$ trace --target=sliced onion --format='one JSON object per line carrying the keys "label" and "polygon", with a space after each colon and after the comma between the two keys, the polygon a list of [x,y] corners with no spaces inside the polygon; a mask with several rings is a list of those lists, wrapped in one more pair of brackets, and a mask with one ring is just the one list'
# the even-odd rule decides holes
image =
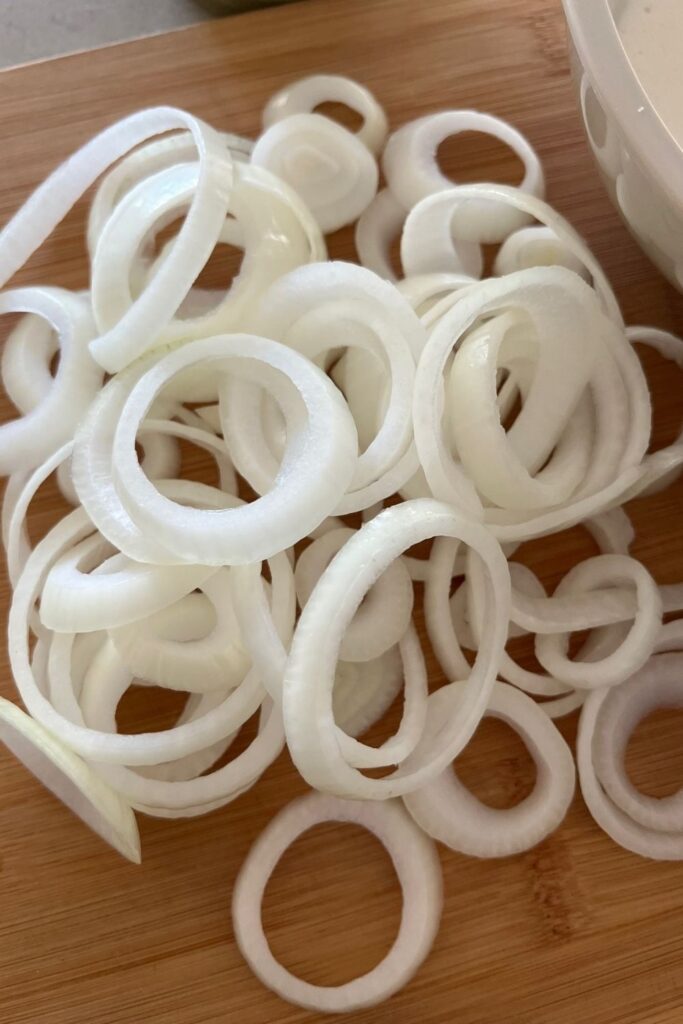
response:
{"label": "sliced onion", "polygon": [[[536,764],[537,778],[532,793],[515,806],[504,809],[491,808],[471,794],[450,768],[424,787],[404,796],[404,802],[413,819],[430,835],[456,851],[477,857],[497,857],[517,854],[534,846],[552,832],[563,819],[574,795],[575,773],[572,753],[559,731],[533,700],[512,686],[496,682],[484,717],[496,717],[510,725],[522,738]],[[448,688],[449,701],[457,702],[462,697],[463,683]]]}
{"label": "sliced onion", "polygon": [[497,254],[493,267],[494,273],[500,276],[520,270],[536,266],[563,266],[588,280],[590,276],[588,269],[573,249],[568,246],[551,228],[545,225],[536,225],[521,228],[508,235]]}
{"label": "sliced onion", "polygon": [[[524,177],[519,187],[521,191],[539,197],[544,195],[544,176],[538,156],[522,134],[501,119],[473,110],[450,110],[424,116],[406,124],[390,136],[383,155],[382,164],[389,188],[406,210],[410,210],[425,197],[451,187],[453,183],[439,168],[436,156],[439,145],[447,139],[465,132],[475,132],[493,136],[510,147],[524,165]],[[529,216],[513,208],[483,200],[469,213],[476,221],[481,243],[499,242],[526,222]]]}
{"label": "sliced onion", "polygon": [[140,618],[131,623],[108,631],[117,651],[133,676],[163,687],[199,693],[229,688],[233,680],[243,678],[249,667],[249,660],[241,644],[231,591],[229,570],[222,568],[198,585],[213,611],[213,623],[204,616],[203,628],[192,630],[189,637],[186,632],[191,623],[188,619],[188,598],[198,598],[199,594],[193,593],[151,615]]}
{"label": "sliced onion", "polygon": [[[585,802],[596,823],[619,845],[644,857],[659,860],[683,860],[683,833],[672,831],[663,831],[646,826],[630,817],[614,802],[603,787],[596,773],[594,758],[594,746],[598,719],[606,702],[619,693],[620,687],[597,689],[590,693],[581,712],[577,742],[577,763],[582,794]],[[661,670],[654,665],[634,677],[639,682],[653,681],[659,677],[659,684],[655,686],[655,692],[665,693],[670,677],[669,668],[673,667],[677,683],[680,676],[680,655],[660,655],[652,660],[657,664],[661,658],[665,660]],[[665,699],[668,703],[672,698],[670,688]]]}
{"label": "sliced onion", "polygon": [[[349,494],[335,509],[338,514],[360,510],[391,494],[410,476],[414,463],[414,454],[408,450],[412,439],[411,404],[415,361],[424,343],[424,332],[416,316],[396,290],[366,270],[347,263],[327,263],[302,268],[283,278],[265,293],[254,321],[256,331],[266,337],[275,338],[312,359],[322,358],[335,348],[350,346],[369,353],[379,362],[386,381],[387,401],[381,422],[372,440],[360,456]],[[222,393],[229,410],[223,417],[225,436],[234,443],[244,431],[243,422],[248,422],[249,408],[258,409],[258,389],[227,380]],[[272,485],[273,457],[263,450],[265,443],[256,444],[259,424],[255,421],[243,443],[240,465],[253,487],[261,493]],[[261,468],[257,475],[252,475],[254,465]]]}
{"label": "sliced onion", "polygon": [[294,189],[310,208],[323,232],[329,233],[355,221],[372,200],[377,190],[379,171],[372,154],[359,138],[334,121],[315,113],[301,113],[290,115],[274,122],[257,140],[251,155],[252,164],[267,169]]}
{"label": "sliced onion", "polygon": [[266,128],[294,114],[314,112],[317,107],[325,103],[336,103],[344,105],[359,114],[363,120],[356,134],[372,153],[378,154],[384,144],[388,129],[386,116],[382,108],[370,91],[352,79],[339,75],[319,74],[306,77],[289,84],[271,96],[263,111],[263,123]]}
{"label": "sliced onion", "polygon": [[374,661],[364,662],[338,662],[333,691],[333,709],[335,721],[344,733],[355,738],[362,735],[383,716],[398,695],[403,685],[402,659],[396,646]]}
{"label": "sliced onion", "polygon": [[355,245],[359,260],[362,265],[388,281],[397,282],[397,276],[391,262],[391,245],[400,235],[405,219],[405,210],[388,189],[383,189],[378,192],[372,201],[360,215],[355,228]]}
{"label": "sliced onion", "polygon": [[564,218],[541,199],[509,186],[494,184],[478,184],[457,186],[426,197],[411,210],[404,226],[401,242],[401,257],[406,274],[459,270],[453,263],[454,249],[466,243],[475,245],[485,239],[481,217],[481,201],[494,201],[534,218],[551,229],[560,240],[584,265],[600,298],[606,313],[620,325],[623,321],[617,300],[602,268],[577,232]]}
{"label": "sliced onion", "polygon": [[[288,660],[283,689],[283,709],[288,746],[296,766],[309,784],[340,794],[379,799],[413,790],[437,774],[453,759],[470,738],[485,709],[506,635],[510,584],[505,557],[483,526],[462,518],[446,506],[428,499],[389,508],[361,528],[337,555],[320,580],[301,615]],[[394,773],[379,779],[365,777],[346,761],[335,734],[332,699],[335,668],[342,636],[367,590],[397,556],[414,543],[438,535],[454,536],[473,547],[486,566],[488,630],[468,679],[467,696],[448,720],[433,712],[432,696],[428,701],[426,726],[417,747]]]}
{"label": "sliced onion", "polygon": [[[408,982],[428,954],[438,929],[442,903],[441,871],[434,845],[413,823],[398,803],[386,802],[381,804],[342,800],[321,794],[311,793],[289,804],[272,820],[253,845],[238,875],[233,892],[232,911],[234,932],[239,948],[249,965],[264,984],[286,1000],[310,1009],[327,1012],[346,1012],[374,1005],[388,997]],[[378,838],[390,855],[402,888],[403,906],[398,935],[388,955],[371,971],[342,985],[325,987],[311,984],[293,975],[274,958],[263,930],[261,908],[267,882],[283,853],[300,835],[317,824],[330,821],[347,822],[365,827]]]}
{"label": "sliced onion", "polygon": [[[408,627],[413,609],[413,587],[406,567],[401,559],[396,559],[386,570],[370,590],[346,631],[340,647],[340,659],[352,662],[373,660],[398,643]],[[300,607],[304,607],[320,577],[334,556],[355,533],[350,528],[342,527],[337,530],[332,530],[311,544],[300,556],[296,565],[295,582]]]}
{"label": "sliced onion", "polygon": [[[196,161],[197,149],[191,133],[180,133],[150,141],[137,148],[117,163],[100,182],[90,208],[87,229],[88,250],[92,258],[103,229],[117,204],[135,185],[159,171],[175,164]],[[235,160],[248,160],[253,145],[251,141],[235,135],[221,134],[222,142]]]}
{"label": "sliced onion", "polygon": [[190,130],[196,146],[200,169],[196,191],[173,252],[147,288],[112,331],[98,338],[93,353],[99,361],[102,354],[116,348],[123,339],[127,348],[140,342],[147,345],[171,318],[213,249],[226,212],[233,174],[233,161],[219,134],[198,119],[172,107],[159,107],[140,111],[107,128],[77,151],[44,181],[0,233],[0,285],[4,284],[45,240],[76,202],[104,170],[136,145],[164,132],[182,128]]}
{"label": "sliced onion", "polygon": [[[55,376],[45,380],[45,364],[41,362],[40,348],[26,370],[34,377],[33,367],[38,366],[36,390],[29,393],[24,390],[18,395],[25,414],[0,426],[0,473],[4,475],[36,467],[54,451],[72,439],[76,426],[101,386],[103,374],[88,352],[88,344],[96,332],[88,304],[78,296],[62,289],[42,287],[28,287],[0,293],[0,313],[27,312],[41,318],[56,334],[60,360]],[[17,367],[11,367],[10,374],[15,379]],[[6,362],[3,368],[3,378],[9,373]],[[16,380],[9,390],[17,394]]]}
{"label": "sliced onion", "polygon": [[59,741],[45,728],[7,700],[0,698],[0,739],[17,758],[62,802],[117,851],[135,863],[141,863],[140,842],[135,816],[130,807],[76,755]]}
{"label": "sliced onion", "polygon": [[[49,629],[65,632],[87,632],[127,625],[164,608],[204,583],[215,571],[212,567],[196,566],[155,566],[133,561],[113,553],[110,545],[96,534],[77,544],[54,564],[46,577],[41,595],[40,621]],[[80,533],[80,522],[73,528]]]}
{"label": "sliced onion", "polygon": [[[348,486],[356,463],[356,431],[349,413],[340,395],[323,373],[297,353],[266,339],[242,334],[200,340],[192,345],[171,353],[141,376],[126,398],[117,389],[105,389],[101,402],[83,426],[74,461],[74,479],[79,495],[99,529],[130,557],[146,560],[204,562],[211,565],[242,564],[260,559],[288,547],[311,530],[328,515]],[[218,512],[186,508],[165,497],[141,471],[135,452],[135,437],[154,399],[167,383],[188,367],[202,365],[210,372],[238,372],[249,379],[260,363],[286,376],[301,397],[297,399],[304,415],[296,437],[292,439],[275,486],[268,494],[249,505]],[[158,541],[151,544],[147,537],[161,538],[168,554],[160,553]],[[261,526],[268,521],[267,537]],[[112,420],[119,425],[113,433]]]}
{"label": "sliced onion", "polygon": [[[99,330],[105,334],[90,346],[97,359],[110,370],[119,370],[147,349],[174,341],[213,335],[242,327],[253,304],[271,281],[300,264],[324,255],[324,246],[310,215],[282,183],[262,170],[243,163],[236,165],[227,211],[234,216],[242,232],[242,243],[245,253],[240,273],[214,307],[198,316],[178,316],[159,331],[145,339],[122,331],[117,325],[124,323],[129,311],[142,297],[135,298],[131,290],[131,268],[144,239],[191,205],[198,190],[201,171],[200,165],[183,163],[171,166],[140,182],[118,204],[102,230],[92,262],[92,303]],[[176,248],[182,242],[180,233],[142,293],[154,291],[165,268],[176,260]],[[166,291],[159,293],[158,304],[170,302]],[[211,246],[197,270],[197,275],[211,253]]]}
{"label": "sliced onion", "polygon": [[661,597],[656,584],[644,566],[634,559],[621,555],[603,555],[581,562],[565,576],[556,589],[556,598],[589,591],[596,587],[635,584],[637,608],[633,623],[625,639],[615,652],[598,662],[578,663],[568,657],[568,638],[567,633],[536,634],[535,650],[537,658],[547,671],[579,688],[591,688],[615,685],[622,682],[639,669],[650,657],[661,625],[662,609]]}

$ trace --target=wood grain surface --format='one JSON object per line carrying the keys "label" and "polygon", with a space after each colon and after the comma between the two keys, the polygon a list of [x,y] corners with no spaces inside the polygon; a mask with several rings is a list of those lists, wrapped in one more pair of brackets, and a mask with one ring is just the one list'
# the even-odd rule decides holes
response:
{"label": "wood grain surface", "polygon": [[[273,90],[292,78],[323,69],[350,74],[373,88],[395,125],[438,107],[475,107],[510,119],[535,144],[546,166],[549,198],[585,235],[613,281],[628,321],[683,329],[683,302],[640,254],[608,203],[584,143],[570,82],[559,0],[313,0],[0,74],[0,222],[4,221],[50,169],[97,129],[144,104],[182,105],[226,130],[257,133],[261,106]],[[321,1018],[282,1003],[251,976],[232,940],[229,907],[232,882],[250,844],[276,810],[304,788],[284,755],[248,796],[203,819],[173,822],[142,818],[143,866],[123,863],[4,753],[0,757],[0,1020],[11,1024],[253,1024],[306,1022]],[[525,855],[484,863],[441,851],[446,897],[442,927],[431,957],[409,986],[386,1005],[348,1017],[358,1024],[502,1024],[677,1024],[683,1016],[683,869],[677,864],[651,864],[617,848],[597,829],[577,796],[567,821],[553,837]],[[312,982],[338,983],[378,962],[396,930],[400,905],[394,873],[373,839],[354,829],[323,827],[302,838],[283,860],[268,889],[263,917],[276,955]],[[534,779],[528,757],[513,733],[485,724],[459,762],[458,771],[479,795],[499,807],[521,797]],[[633,505],[637,553],[662,583],[683,578],[682,484]],[[653,794],[672,792],[683,777],[681,716],[660,714],[641,727],[629,751],[629,766],[637,783]],[[17,279],[85,286],[82,204]],[[522,556],[553,586],[574,561],[595,550],[579,528],[525,547]],[[467,179],[514,179],[515,167],[503,151],[475,139],[445,149],[443,161]],[[680,373],[653,358],[646,363],[655,399],[656,441],[671,440],[679,427]],[[127,701],[121,721],[132,728],[159,728],[171,719],[173,702],[162,700],[163,714],[135,698]],[[32,523],[37,535],[60,512],[55,490],[48,487],[38,497]],[[343,232],[331,241],[333,255],[352,257],[351,236]],[[3,649],[0,690],[10,697],[14,691]],[[574,717],[562,729],[573,743]],[[0,597],[5,609],[9,591],[4,581]],[[211,268],[220,281],[226,266]]]}

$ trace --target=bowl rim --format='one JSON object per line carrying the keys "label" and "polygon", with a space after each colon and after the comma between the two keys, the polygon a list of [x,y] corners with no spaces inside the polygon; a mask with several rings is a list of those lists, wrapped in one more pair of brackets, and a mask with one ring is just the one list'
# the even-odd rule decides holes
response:
{"label": "bowl rim", "polygon": [[562,0],[566,19],[575,49],[592,85],[606,109],[615,119],[623,136],[628,140],[629,147],[665,193],[673,197],[683,206],[683,150],[658,113],[639,80],[629,60],[607,0]]}

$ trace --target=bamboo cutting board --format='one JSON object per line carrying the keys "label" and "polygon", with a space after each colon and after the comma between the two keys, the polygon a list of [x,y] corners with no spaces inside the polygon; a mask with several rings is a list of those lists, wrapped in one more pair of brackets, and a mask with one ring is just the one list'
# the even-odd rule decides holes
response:
{"label": "bamboo cutting board", "polygon": [[[585,234],[615,285],[628,320],[683,330],[683,301],[656,274],[626,233],[609,205],[586,149],[571,89],[559,0],[314,0],[0,73],[0,224],[57,162],[109,121],[145,104],[183,105],[223,129],[255,134],[265,98],[290,78],[321,70],[350,74],[373,88],[395,125],[438,107],[475,107],[511,119],[537,147],[546,167],[550,199]],[[121,862],[6,755],[2,754],[0,778],[0,1019],[11,1024],[260,1024],[323,1019],[280,1002],[253,978],[232,941],[229,908],[232,881],[250,844],[276,810],[304,788],[284,756],[247,797],[203,819],[176,822],[142,819],[143,864],[140,869]],[[648,863],[617,848],[596,828],[578,797],[564,826],[530,853],[499,862],[478,862],[441,850],[446,893],[442,928],[431,957],[408,987],[384,1006],[348,1017],[357,1024],[503,1024],[676,1024],[683,1014],[683,866]],[[396,931],[399,893],[387,859],[369,837],[352,829],[326,827],[305,836],[283,860],[268,890],[264,918],[274,950],[287,966],[317,983],[339,983],[377,963]],[[523,748],[510,732],[485,724],[458,764],[461,775],[481,797],[500,807],[526,793],[533,774]],[[683,578],[682,484],[631,509],[639,534],[635,550],[662,583]],[[641,787],[660,796],[676,789],[683,775],[681,717],[658,715],[641,728],[629,752],[629,766]],[[20,280],[85,285],[81,207],[22,272]],[[523,555],[551,587],[576,559],[594,551],[579,528],[527,547]],[[447,147],[443,159],[467,178],[514,180],[515,167],[498,148],[465,139],[459,154]],[[675,437],[681,405],[679,372],[659,361],[648,360],[659,443]],[[165,701],[163,721],[134,699],[126,703],[124,725],[157,728],[171,720],[174,704]],[[42,529],[57,515],[56,491],[40,494],[33,520]],[[330,246],[335,256],[352,257],[350,236],[342,233]],[[1,691],[14,694],[3,650]],[[573,743],[574,718],[562,727]]]}

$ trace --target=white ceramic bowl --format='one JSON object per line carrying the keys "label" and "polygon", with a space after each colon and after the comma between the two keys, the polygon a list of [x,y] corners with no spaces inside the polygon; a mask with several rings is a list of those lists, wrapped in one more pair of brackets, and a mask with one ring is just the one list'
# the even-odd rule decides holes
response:
{"label": "white ceramic bowl", "polygon": [[675,286],[683,292],[683,150],[661,119],[637,77],[622,44],[615,19],[629,0],[563,0],[570,38],[570,54],[587,136],[611,198],[629,228],[649,256]]}

